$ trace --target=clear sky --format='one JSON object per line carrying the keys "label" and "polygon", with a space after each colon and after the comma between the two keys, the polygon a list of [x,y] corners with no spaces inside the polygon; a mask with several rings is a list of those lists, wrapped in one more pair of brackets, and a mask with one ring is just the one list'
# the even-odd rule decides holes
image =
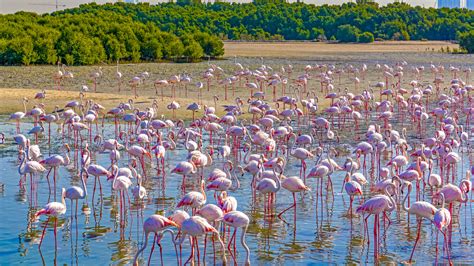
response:
{"label": "clear sky", "polygon": [[[0,0],[0,13],[12,13],[23,10],[26,11],[31,11],[35,12],[40,13],[50,12],[55,10],[55,0]],[[58,0],[60,5],[64,5],[67,7],[59,7],[62,8],[68,8],[75,7],[81,4],[94,1],[80,0]],[[428,7],[434,7],[436,0],[405,0],[403,1],[414,5],[418,5]],[[303,0],[307,3],[322,4],[340,4],[344,2],[350,2],[347,0]],[[393,0],[377,0],[375,1],[381,4],[385,4],[395,1]],[[96,0],[95,2],[99,3],[114,2],[113,0]],[[161,1],[160,0],[151,0],[143,2],[157,3]],[[251,0],[237,0],[241,2],[246,2]]]}

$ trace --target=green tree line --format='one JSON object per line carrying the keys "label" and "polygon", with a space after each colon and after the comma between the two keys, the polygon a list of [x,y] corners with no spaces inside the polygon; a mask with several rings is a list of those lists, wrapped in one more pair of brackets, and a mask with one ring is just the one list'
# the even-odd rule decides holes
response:
{"label": "green tree line", "polygon": [[222,40],[313,40],[317,39],[338,40],[342,42],[371,42],[378,39],[389,40],[459,40],[466,51],[474,50],[462,44],[472,45],[472,34],[467,34],[474,30],[474,12],[466,9],[429,8],[415,7],[402,3],[393,3],[382,7],[374,3],[331,5],[316,6],[312,4],[296,3],[289,3],[279,0],[256,0],[252,3],[225,3],[219,1],[205,4],[195,0],[178,0],[177,3],[162,3],[157,5],[120,3],[99,5],[94,3],[82,5],[79,7],[42,15],[24,12],[0,16],[0,64],[43,64],[54,63],[59,58],[70,64],[93,64],[104,61],[112,62],[118,59],[133,61],[149,61],[165,59],[170,60],[185,57],[194,60],[204,56],[220,56],[224,53]]}
{"label": "green tree line", "polygon": [[215,57],[223,55],[223,42],[219,38],[208,33],[199,31],[176,33],[163,31],[156,23],[136,20],[124,13],[114,10],[101,9],[96,12],[76,12],[83,9],[87,11],[87,7],[80,7],[72,13],[68,12],[41,15],[25,12],[0,16],[0,64],[6,65],[23,64],[54,64],[59,60],[69,65],[87,65],[120,60],[134,62],[164,60],[183,60],[194,61],[206,56]]}
{"label": "green tree line", "polygon": [[474,29],[474,11],[465,9],[431,8],[414,7],[404,3],[394,3],[384,6],[373,3],[362,4],[348,3],[341,5],[325,5],[317,6],[312,4],[296,3],[289,3],[278,0],[256,0],[252,3],[229,3],[219,2],[208,4],[201,4],[188,0],[182,0],[177,3],[164,3],[156,5],[150,5],[146,3],[134,5],[121,3],[100,5],[94,4],[83,5],[78,8],[70,9],[59,12],[56,16],[67,14],[93,14],[97,16],[109,11],[130,16],[135,21],[146,23],[150,22],[156,24],[162,31],[171,32],[179,35],[183,33],[204,32],[218,36],[222,39],[241,40],[262,40],[273,39],[296,40],[315,40],[322,34],[328,39],[338,39],[337,33],[341,26],[348,25],[353,26],[356,31],[356,36],[367,32],[372,34],[376,38],[387,40],[456,40],[459,34]]}

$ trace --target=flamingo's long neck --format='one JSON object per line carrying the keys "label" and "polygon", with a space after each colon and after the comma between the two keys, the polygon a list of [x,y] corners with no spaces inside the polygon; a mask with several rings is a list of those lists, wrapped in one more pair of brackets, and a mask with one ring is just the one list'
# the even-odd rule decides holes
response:
{"label": "flamingo's long neck", "polygon": [[[461,190],[461,201],[462,203],[466,203],[468,200],[468,192],[470,191],[465,191]],[[469,187],[468,181],[466,180],[462,180],[460,184],[460,186],[461,188],[464,183],[465,185],[463,186]]]}
{"label": "flamingo's long neck", "polygon": [[83,175],[82,170],[81,173],[81,180],[83,188],[84,194],[84,198],[87,197],[87,188]]}
{"label": "flamingo's long neck", "polygon": [[245,241],[245,238],[248,226],[245,226],[243,229],[241,236],[241,243],[244,248],[246,251],[246,265],[250,265],[250,250]]}
{"label": "flamingo's long neck", "polygon": [[408,212],[409,210],[409,209],[405,204],[411,192],[411,183],[409,183],[408,186],[408,190],[406,195],[402,203],[402,206],[404,210]]}
{"label": "flamingo's long neck", "polygon": [[[388,188],[391,187],[392,187],[395,192],[396,188],[395,185],[391,184],[389,184],[389,185],[385,187],[385,193],[389,198],[390,201],[392,205],[389,209],[388,211],[390,212],[394,210],[396,205],[396,203],[394,199],[390,193],[388,192]],[[407,196],[409,194],[408,192]]]}
{"label": "flamingo's long neck", "polygon": [[207,201],[207,197],[205,192],[204,189],[204,183],[201,183],[201,192],[203,196],[205,201]]}
{"label": "flamingo's long neck", "polygon": [[18,171],[20,175],[24,175],[26,172],[25,166],[26,162],[26,157],[27,157],[24,151],[22,151],[23,156],[24,155],[18,169]]}
{"label": "flamingo's long neck", "polygon": [[275,180],[276,184],[277,188],[276,186],[276,190],[275,192],[280,190],[281,186],[280,176],[281,174],[280,172],[277,176],[275,169],[276,168],[280,166],[277,166],[273,168],[273,179]]}
{"label": "flamingo's long neck", "polygon": [[[140,253],[141,253],[146,249],[147,245],[148,239],[150,232],[146,232],[144,244],[142,248],[140,249],[139,250],[135,256],[134,259],[133,265],[136,265],[137,264],[137,260]],[[174,239],[173,237],[173,241],[174,243]]]}
{"label": "flamingo's long neck", "polygon": [[69,155],[69,151],[67,150],[65,150],[64,153],[64,165],[69,165],[70,161]]}

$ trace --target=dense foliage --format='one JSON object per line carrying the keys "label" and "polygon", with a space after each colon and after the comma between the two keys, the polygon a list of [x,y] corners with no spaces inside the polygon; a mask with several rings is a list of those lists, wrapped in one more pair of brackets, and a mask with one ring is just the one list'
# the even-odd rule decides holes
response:
{"label": "dense foliage", "polygon": [[121,59],[130,61],[187,58],[194,60],[203,56],[219,56],[223,54],[223,40],[229,39],[234,40],[336,40],[350,42],[370,42],[374,39],[395,40],[454,40],[474,29],[474,12],[466,9],[443,9],[415,7],[400,2],[381,7],[374,3],[312,6],[312,4],[290,3],[280,0],[257,0],[246,4],[217,2],[212,4],[200,4],[198,0],[178,0],[177,3],[163,3],[158,5],[121,3],[98,5],[94,3],[45,15],[21,12],[11,15],[0,15],[0,63],[9,64],[54,63],[59,57],[70,64],[90,64]]}
{"label": "dense foliage", "polygon": [[281,39],[290,40],[310,40],[317,39],[319,34],[324,34],[326,38],[336,37],[339,26],[348,24],[357,28],[359,33],[370,32],[374,37],[387,40],[394,39],[419,40],[423,39],[434,40],[455,40],[459,32],[464,32],[474,29],[474,12],[466,9],[443,9],[415,7],[402,3],[393,3],[386,6],[379,6],[375,3],[363,4],[348,3],[341,5],[328,5],[316,6],[311,4],[297,3],[289,3],[279,0],[256,0],[252,3],[246,4],[217,2],[213,4],[198,4],[190,0],[182,0],[177,3],[165,3],[157,5],[142,4],[130,5],[121,3],[101,5],[93,4],[83,5],[79,8],[69,9],[61,12],[55,16],[66,14],[91,14],[102,16],[110,11],[131,16],[133,20],[145,23],[151,22],[159,26],[162,31],[172,32],[179,35],[183,33],[206,32],[224,39],[241,40]]}
{"label": "dense foliage", "polygon": [[206,56],[214,57],[223,55],[223,43],[218,37],[197,31],[180,33],[179,35],[161,30],[156,23],[138,21],[116,10],[100,10],[97,15],[91,12],[72,14],[67,12],[41,15],[32,13],[20,12],[13,15],[6,15],[0,16],[0,64],[8,65],[17,64],[54,64],[59,60],[69,65],[87,65],[120,60],[135,62],[141,61],[170,60],[182,60],[193,61]]}
{"label": "dense foliage", "polygon": [[460,43],[461,48],[465,49],[468,53],[474,53],[474,30],[471,30],[471,31],[463,33],[460,34],[459,39],[459,45]]}

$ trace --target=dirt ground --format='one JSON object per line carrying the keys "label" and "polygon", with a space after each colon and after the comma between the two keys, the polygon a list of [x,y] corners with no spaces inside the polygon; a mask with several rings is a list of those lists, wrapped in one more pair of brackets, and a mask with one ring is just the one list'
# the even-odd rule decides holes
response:
{"label": "dirt ground", "polygon": [[[412,71],[413,66],[424,65],[426,70],[422,75],[422,83],[427,84],[433,82],[433,75],[430,71],[429,64],[455,65],[461,67],[469,66],[474,68],[474,56],[442,53],[438,52],[439,48],[448,46],[452,48],[458,46],[445,42],[388,42],[368,44],[331,44],[308,42],[257,43],[253,42],[225,42],[226,53],[223,60],[190,64],[186,63],[165,63],[119,64],[119,70],[122,74],[121,91],[118,93],[117,65],[85,66],[72,66],[65,69],[74,73],[74,78],[61,80],[61,92],[57,91],[53,76],[58,70],[57,66],[0,66],[0,114],[9,114],[15,111],[23,110],[22,97],[29,97],[28,109],[40,102],[33,100],[35,93],[45,89],[48,95],[44,101],[47,111],[53,109],[55,105],[63,106],[67,101],[79,99],[79,91],[83,85],[87,85],[90,91],[86,93],[86,98],[91,98],[108,108],[116,106],[121,102],[127,102],[129,98],[133,98],[128,81],[144,72],[148,72],[149,76],[138,88],[140,97],[134,101],[140,109],[150,105],[156,98],[159,103],[159,113],[171,118],[171,112],[166,107],[172,100],[171,86],[164,87],[165,99],[161,102],[160,91],[155,95],[154,80],[169,79],[172,75],[185,74],[191,76],[192,80],[189,84],[180,84],[176,86],[176,100],[182,107],[177,113],[177,118],[191,118],[191,112],[185,110],[187,105],[198,100],[198,90],[194,84],[200,82],[207,83],[202,74],[213,65],[221,68],[224,72],[216,71],[210,82],[210,91],[206,86],[201,90],[205,105],[214,106],[214,95],[218,96],[219,100],[215,105],[233,104],[236,96],[246,101],[251,92],[245,86],[245,78],[234,84],[235,91],[233,96],[231,87],[228,92],[228,100],[224,102],[224,85],[219,84],[220,80],[233,75],[238,69],[235,63],[239,63],[253,71],[263,64],[272,68],[274,72],[280,72],[281,66],[293,65],[292,81],[303,72],[306,65],[333,64],[338,68],[350,66],[359,67],[364,63],[368,65],[368,70],[358,86],[359,90],[369,88],[379,81],[384,81],[383,71],[374,67],[376,63],[391,64],[404,60],[408,62],[402,81],[405,86],[416,77]],[[354,89],[353,74],[345,73],[339,77],[334,75],[335,90]],[[308,82],[308,88],[321,98],[325,98],[320,91],[320,83],[317,79],[318,71],[312,71],[312,77]],[[97,80],[97,93],[92,93],[94,85],[90,73],[99,71],[100,66],[103,75]],[[295,96],[293,88],[286,89],[291,95]],[[188,90],[188,97],[184,92],[186,86]],[[322,101],[322,106],[329,103]],[[252,77],[249,82],[255,82]],[[269,88],[266,94],[270,94]]]}

